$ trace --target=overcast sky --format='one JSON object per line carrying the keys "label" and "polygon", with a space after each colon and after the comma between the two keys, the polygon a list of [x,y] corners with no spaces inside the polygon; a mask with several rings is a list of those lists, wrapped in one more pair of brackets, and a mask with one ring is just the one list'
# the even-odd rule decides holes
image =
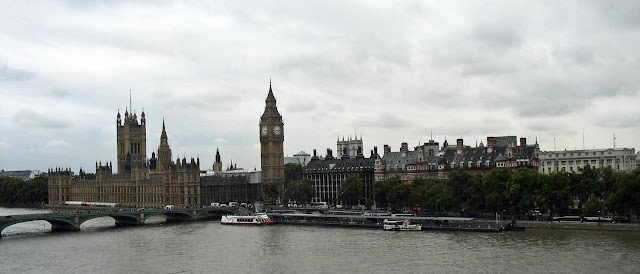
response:
{"label": "overcast sky", "polygon": [[158,148],[163,116],[174,157],[200,157],[202,169],[212,168],[216,147],[220,149],[225,168],[231,160],[244,169],[260,169],[258,120],[263,111],[271,77],[278,108],[285,122],[285,155],[291,156],[299,151],[335,149],[337,137],[362,136],[367,157],[374,146],[390,145],[395,152],[404,140],[412,147],[429,140],[431,131],[436,142],[461,138],[471,147],[490,136],[514,135],[538,141],[542,151],[556,150],[583,148],[590,148],[612,148],[615,133],[617,147],[640,148],[640,56],[640,1],[329,1],[134,1],[0,1],[0,168],[6,170],[41,169],[57,166],[95,170],[95,161],[116,161],[116,114],[129,106],[129,90],[138,117],[143,107],[147,118],[147,156]]}

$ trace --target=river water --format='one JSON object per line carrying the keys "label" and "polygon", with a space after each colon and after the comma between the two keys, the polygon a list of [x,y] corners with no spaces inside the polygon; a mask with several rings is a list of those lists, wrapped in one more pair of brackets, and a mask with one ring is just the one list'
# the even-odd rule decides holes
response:
{"label": "river water", "polygon": [[[241,226],[222,226],[219,222],[209,221],[167,224],[160,218],[154,219],[155,223],[137,227],[114,227],[114,220],[106,216],[83,223],[79,232],[51,232],[48,222],[40,221],[18,224],[5,229],[0,240],[0,273],[264,273],[430,273],[434,272],[497,273],[506,272],[529,273],[637,273],[640,266],[640,232],[609,232],[566,230],[529,229],[525,232],[484,233],[466,232],[388,232],[376,229],[281,225],[259,227]],[[0,216],[5,215],[50,212],[45,210],[0,208]]]}

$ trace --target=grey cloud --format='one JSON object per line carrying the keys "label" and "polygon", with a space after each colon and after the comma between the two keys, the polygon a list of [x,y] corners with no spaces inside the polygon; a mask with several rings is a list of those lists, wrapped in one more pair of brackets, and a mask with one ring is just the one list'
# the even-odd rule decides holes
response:
{"label": "grey cloud", "polygon": [[54,115],[48,115],[40,113],[30,109],[23,109],[13,114],[13,120],[17,125],[21,127],[36,128],[43,128],[60,129],[69,128],[73,127],[73,122],[70,120],[62,117],[58,117]]}
{"label": "grey cloud", "polygon": [[288,113],[307,113],[315,111],[317,107],[317,103],[314,101],[310,101],[314,99],[311,98],[306,98],[295,101],[292,105],[288,106],[282,110]]}
{"label": "grey cloud", "polygon": [[498,51],[502,51],[511,48],[515,48],[519,47],[521,43],[521,39],[516,30],[503,23],[501,26],[488,26],[475,28],[471,35],[472,43],[474,42],[485,50]]}
{"label": "grey cloud", "polygon": [[354,126],[361,127],[370,127],[386,129],[402,128],[410,124],[406,119],[403,119],[394,114],[387,113],[383,113],[375,117],[366,117],[357,119],[353,121]]}
{"label": "grey cloud", "polygon": [[35,74],[31,72],[24,70],[18,69],[14,69],[7,66],[9,65],[5,65],[1,67],[0,68],[0,81],[26,81],[31,79],[35,77]]}
{"label": "grey cloud", "polygon": [[596,117],[595,125],[605,128],[636,128],[640,123],[640,115],[637,113],[627,114],[617,115],[605,117]]}

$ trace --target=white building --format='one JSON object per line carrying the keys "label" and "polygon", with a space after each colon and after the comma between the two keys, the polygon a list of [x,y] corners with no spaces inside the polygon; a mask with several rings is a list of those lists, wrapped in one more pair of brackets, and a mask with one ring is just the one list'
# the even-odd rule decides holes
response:
{"label": "white building", "polygon": [[9,171],[1,170],[0,173],[0,178],[9,177],[21,179],[21,180],[26,181],[33,179],[41,173],[39,170],[29,170],[13,171]]}
{"label": "white building", "polygon": [[539,152],[539,171],[545,173],[550,173],[556,171],[577,172],[586,165],[596,168],[602,168],[609,167],[616,171],[630,171],[636,168],[636,153],[634,148],[610,148],[606,149],[575,150],[553,151]]}

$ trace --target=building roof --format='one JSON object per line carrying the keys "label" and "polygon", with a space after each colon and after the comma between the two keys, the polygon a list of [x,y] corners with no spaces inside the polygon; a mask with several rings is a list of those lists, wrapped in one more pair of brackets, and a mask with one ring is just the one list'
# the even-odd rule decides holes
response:
{"label": "building roof", "polygon": [[316,159],[310,161],[305,168],[305,171],[310,171],[332,169],[351,170],[363,168],[372,168],[373,170],[376,158],[353,158],[337,159],[333,158],[331,159],[326,159],[322,160]]}

